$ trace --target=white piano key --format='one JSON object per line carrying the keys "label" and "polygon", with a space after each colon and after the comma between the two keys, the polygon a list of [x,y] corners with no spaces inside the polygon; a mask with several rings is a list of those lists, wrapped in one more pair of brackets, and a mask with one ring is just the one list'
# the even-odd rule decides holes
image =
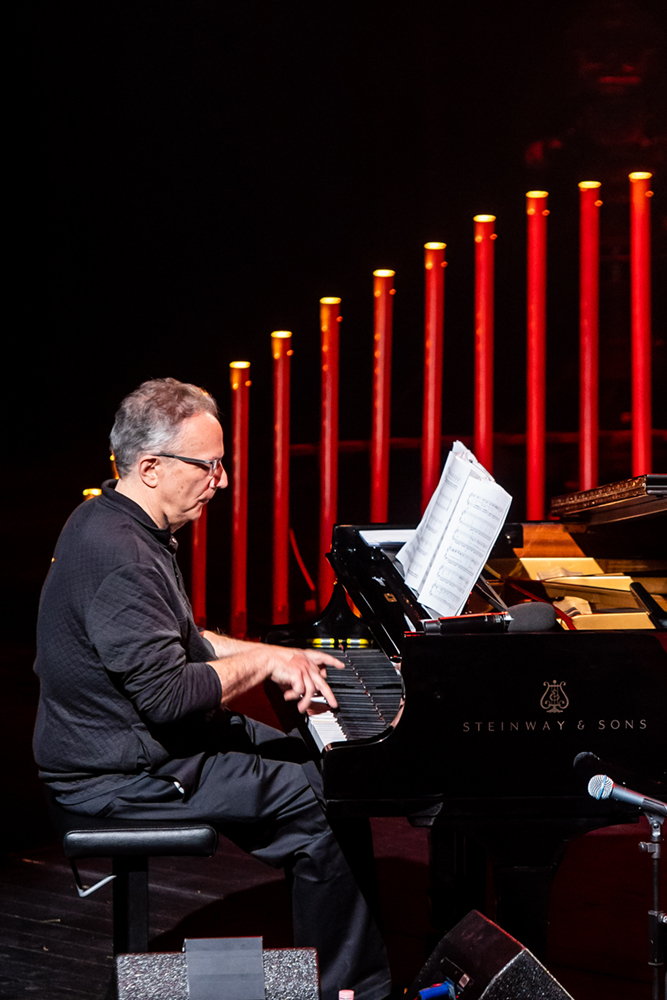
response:
{"label": "white piano key", "polygon": [[333,713],[329,711],[316,715],[308,716],[308,728],[320,751],[323,751],[328,744],[335,742],[346,741],[347,738],[339,724]]}

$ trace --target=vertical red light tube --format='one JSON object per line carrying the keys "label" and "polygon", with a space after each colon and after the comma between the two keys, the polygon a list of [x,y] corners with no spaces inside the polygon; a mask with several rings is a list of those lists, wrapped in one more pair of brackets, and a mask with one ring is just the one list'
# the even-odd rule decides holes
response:
{"label": "vertical red light tube", "polygon": [[494,227],[496,217],[492,215],[479,215],[474,217],[475,229],[475,397],[474,448],[477,459],[492,473],[493,457],[493,379],[494,341],[494,242],[496,238]]}
{"label": "vertical red light tube", "polygon": [[274,623],[289,622],[289,454],[290,432],[290,360],[293,352],[291,348],[291,331],[274,331],[271,335],[273,362],[274,424],[274,493],[273,516],[273,587],[272,618]]}
{"label": "vertical red light tube", "polygon": [[372,523],[386,522],[388,513],[389,460],[390,452],[390,409],[393,297],[395,290],[393,286],[394,270],[377,270],[373,272],[374,278],[374,351],[373,374],[373,405],[371,447],[371,510],[370,519]]}
{"label": "vertical red light tube", "polygon": [[579,490],[588,490],[598,485],[599,395],[599,210],[602,203],[599,199],[600,181],[584,181],[579,183],[580,197],[580,377],[579,400]]}
{"label": "vertical red light tube", "polygon": [[651,393],[651,261],[650,226],[651,172],[638,171],[629,174],[630,184],[631,243],[630,251],[631,279],[632,348],[632,475],[636,476],[651,472],[652,458]]}
{"label": "vertical red light tube", "polygon": [[341,299],[336,297],[320,298],[321,356],[321,425],[320,448],[320,514],[318,588],[320,607],[328,601],[334,580],[334,573],[325,555],[330,549],[337,510],[338,470],[339,372],[339,325],[342,319],[340,312]]}
{"label": "vertical red light tube", "polygon": [[207,506],[204,504],[199,518],[192,523],[191,549],[191,599],[194,621],[198,627],[205,628],[206,624],[206,587],[207,551]]}
{"label": "vertical red light tube", "polygon": [[234,638],[244,638],[247,631],[247,533],[249,392],[251,382],[248,377],[250,362],[239,361],[230,363],[230,378],[232,393],[232,425],[233,441],[232,464],[232,503],[233,511],[231,560],[232,564],[231,608],[230,632]]}
{"label": "vertical red light tube", "polygon": [[422,462],[422,483],[421,508],[423,513],[437,485],[441,471],[440,467],[442,410],[444,296],[445,243],[430,242],[425,245],[425,325],[424,348],[424,399],[421,454]]}
{"label": "vertical red light tube", "polygon": [[542,520],[544,516],[545,495],[546,397],[546,243],[548,211],[546,207],[547,191],[530,191],[526,193],[527,203],[527,410],[526,433],[527,477],[527,520]]}

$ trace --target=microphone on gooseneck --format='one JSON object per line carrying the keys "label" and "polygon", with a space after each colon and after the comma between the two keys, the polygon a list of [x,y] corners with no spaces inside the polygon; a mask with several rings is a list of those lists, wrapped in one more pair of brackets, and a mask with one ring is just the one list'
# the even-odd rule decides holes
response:
{"label": "microphone on gooseneck", "polygon": [[526,631],[547,631],[555,625],[556,619],[556,611],[550,603],[540,600],[532,600],[509,607],[481,575],[472,589],[496,609],[497,614],[486,616],[497,625],[499,616],[502,616],[502,630],[511,632]]}
{"label": "microphone on gooseneck", "polygon": [[613,782],[611,778],[605,775],[598,774],[592,777],[588,784],[588,792],[591,797],[600,800],[609,798],[635,806],[643,811],[667,817],[667,803],[646,797],[642,794],[626,788]]}

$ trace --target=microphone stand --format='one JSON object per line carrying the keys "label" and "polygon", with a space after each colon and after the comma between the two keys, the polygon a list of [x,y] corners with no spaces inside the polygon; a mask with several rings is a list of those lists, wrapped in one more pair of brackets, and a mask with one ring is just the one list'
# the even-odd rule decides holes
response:
{"label": "microphone stand", "polygon": [[653,972],[653,1000],[665,1000],[667,992],[667,985],[664,972],[665,962],[665,939],[667,935],[667,914],[660,909],[660,865],[663,817],[648,810],[643,810],[651,826],[651,842],[639,842],[639,850],[652,856],[653,882],[653,908],[648,911],[649,964]]}

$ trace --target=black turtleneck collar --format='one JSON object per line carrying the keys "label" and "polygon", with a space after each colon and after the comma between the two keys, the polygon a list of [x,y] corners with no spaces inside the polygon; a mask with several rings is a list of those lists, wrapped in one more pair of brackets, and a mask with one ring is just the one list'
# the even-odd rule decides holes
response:
{"label": "black turtleneck collar", "polygon": [[164,546],[175,553],[178,543],[173,536],[169,527],[162,528],[158,527],[147,512],[137,503],[125,495],[116,492],[117,479],[109,479],[102,484],[102,502],[106,501],[112,508],[121,509],[130,515],[145,528]]}

